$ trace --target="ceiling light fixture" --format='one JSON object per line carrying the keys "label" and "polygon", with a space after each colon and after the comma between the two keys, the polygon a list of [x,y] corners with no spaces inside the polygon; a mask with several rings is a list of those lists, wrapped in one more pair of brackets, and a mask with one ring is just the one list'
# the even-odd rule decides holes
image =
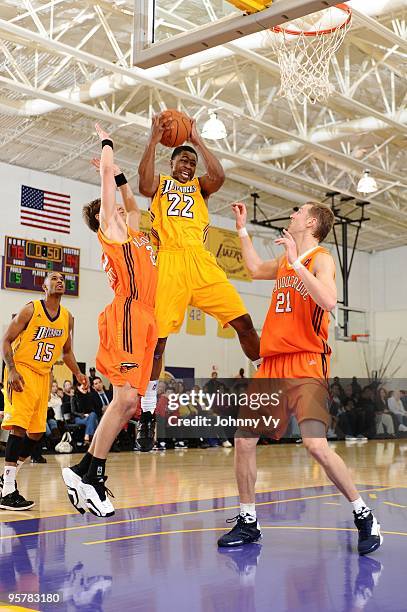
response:
{"label": "ceiling light fixture", "polygon": [[211,140],[219,140],[224,138],[228,135],[224,124],[219,118],[218,120],[216,113],[212,111],[208,111],[210,117],[206,122],[203,127],[201,135],[205,138]]}
{"label": "ceiling light fixture", "polygon": [[370,176],[370,170],[365,170],[357,185],[357,191],[360,193],[367,194],[374,193],[378,189],[376,181],[373,177]]}

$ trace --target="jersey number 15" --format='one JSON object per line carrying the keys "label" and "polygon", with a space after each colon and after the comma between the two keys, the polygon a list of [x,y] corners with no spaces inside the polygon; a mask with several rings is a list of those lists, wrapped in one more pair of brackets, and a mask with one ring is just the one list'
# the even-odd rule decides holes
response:
{"label": "jersey number 15", "polygon": [[34,356],[34,360],[38,361],[49,362],[53,359],[53,351],[56,345],[49,343],[39,342],[37,350]]}

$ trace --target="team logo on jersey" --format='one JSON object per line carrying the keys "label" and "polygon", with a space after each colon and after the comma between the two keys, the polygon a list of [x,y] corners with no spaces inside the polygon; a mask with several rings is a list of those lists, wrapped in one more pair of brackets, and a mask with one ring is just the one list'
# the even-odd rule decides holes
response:
{"label": "team logo on jersey", "polygon": [[117,276],[109,260],[109,259],[105,253],[103,253],[102,256],[102,267],[105,272],[106,272],[110,285],[113,287],[117,279]]}
{"label": "team logo on jersey", "polygon": [[163,185],[161,195],[164,195],[170,192],[174,192],[174,191],[186,194],[195,193],[197,189],[195,185],[181,185],[172,179],[165,179]]}
{"label": "team logo on jersey", "polygon": [[306,300],[309,294],[309,293],[304,284],[297,275],[293,275],[289,276],[284,276],[277,279],[273,289],[273,293],[282,289],[292,288],[299,293],[304,300]]}
{"label": "team logo on jersey", "polygon": [[39,340],[50,338],[60,337],[64,334],[64,330],[62,329],[58,329],[50,328],[46,326],[40,326],[36,328],[32,341]]}
{"label": "team logo on jersey", "polygon": [[137,368],[139,368],[139,364],[130,362],[122,362],[120,366],[120,372],[122,373],[126,373],[132,369]]}

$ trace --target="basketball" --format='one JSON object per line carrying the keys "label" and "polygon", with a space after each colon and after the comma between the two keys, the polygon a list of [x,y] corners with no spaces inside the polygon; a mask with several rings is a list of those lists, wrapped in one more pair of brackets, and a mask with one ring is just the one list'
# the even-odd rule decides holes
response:
{"label": "basketball", "polygon": [[191,131],[191,119],[185,114],[174,109],[169,109],[161,113],[161,118],[168,119],[171,121],[170,125],[164,132],[160,142],[165,146],[172,148],[181,145],[189,138]]}

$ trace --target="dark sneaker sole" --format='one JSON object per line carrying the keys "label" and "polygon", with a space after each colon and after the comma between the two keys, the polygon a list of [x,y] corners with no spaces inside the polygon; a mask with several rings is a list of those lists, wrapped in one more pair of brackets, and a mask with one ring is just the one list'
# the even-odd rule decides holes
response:
{"label": "dark sneaker sole", "polygon": [[256,538],[246,542],[225,543],[222,543],[219,539],[217,544],[219,548],[236,548],[252,544],[252,543],[256,543],[260,541],[262,537],[262,533]]}
{"label": "dark sneaker sole", "polygon": [[138,450],[141,452],[149,452],[154,449],[153,448],[155,443],[155,440],[151,439],[141,439],[137,440],[139,446]]}
{"label": "dark sneaker sole", "polygon": [[79,505],[79,497],[76,490],[71,488],[68,488],[67,492],[68,498],[72,505],[79,513],[84,514],[85,514],[86,510]]}
{"label": "dark sneaker sole", "polygon": [[91,513],[99,518],[104,518],[112,516],[115,514],[115,511],[105,514],[100,514],[94,507],[91,500],[90,499],[86,499],[87,506],[90,513]]}
{"label": "dark sneaker sole", "polygon": [[3,504],[0,504],[0,509],[2,509],[12,511],[23,511],[32,509],[35,505],[34,501],[33,503],[25,507],[14,507]]}
{"label": "dark sneaker sole", "polygon": [[361,552],[359,550],[359,555],[362,556],[364,556],[372,553],[379,549],[383,542],[383,537],[380,533],[380,541],[374,544],[369,550]]}

